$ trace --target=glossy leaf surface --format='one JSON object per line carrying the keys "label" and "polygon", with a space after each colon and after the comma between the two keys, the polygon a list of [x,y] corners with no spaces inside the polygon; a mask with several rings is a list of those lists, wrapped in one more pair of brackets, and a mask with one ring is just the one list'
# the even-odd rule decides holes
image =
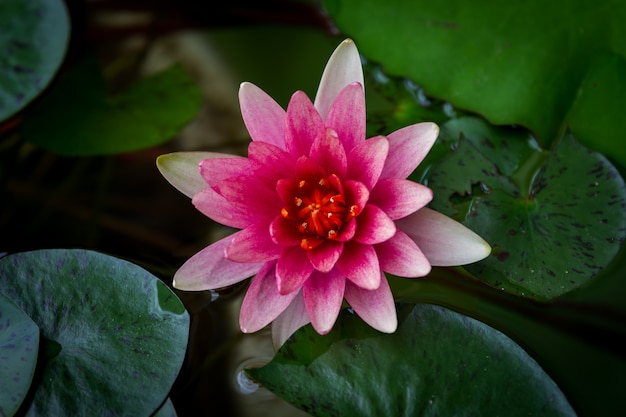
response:
{"label": "glossy leaf surface", "polygon": [[427,175],[428,184],[434,191],[433,208],[458,219],[488,241],[493,247],[492,255],[486,260],[466,267],[477,277],[495,287],[510,292],[543,300],[551,299],[587,283],[613,260],[626,236],[626,187],[618,171],[604,156],[590,151],[577,143],[571,135],[565,135],[552,151],[540,150],[523,131],[491,127],[478,119],[462,118],[443,125],[440,145],[453,150],[433,165]]}
{"label": "glossy leaf surface", "polygon": [[138,266],[100,253],[81,250],[43,250],[16,254],[0,259],[0,291],[10,298],[31,317],[41,330],[43,359],[39,364],[41,376],[26,412],[27,416],[72,415],[123,415],[127,416],[150,415],[163,403],[183,361],[187,342],[189,317],[180,301],[162,282]]}
{"label": "glossy leaf surface", "polygon": [[319,336],[308,326],[298,331],[293,339],[283,346],[272,361],[263,368],[247,370],[251,375],[273,391],[298,407],[316,416],[427,416],[450,415],[571,416],[576,415],[567,400],[555,384],[523,350],[503,334],[477,321],[443,308],[430,305],[407,305],[398,305],[400,324],[396,333],[389,335],[380,334],[366,325],[356,316],[344,311],[338,323],[328,336]]}
{"label": "glossy leaf surface", "polygon": [[18,409],[27,393],[34,374],[39,346],[39,329],[35,323],[7,297],[0,293],[0,376],[0,415],[13,415]]}
{"label": "glossy leaf surface", "polygon": [[0,4],[0,57],[0,121],[5,120],[21,110],[46,88],[61,64],[66,52],[70,29],[68,13],[62,0],[2,0]]}

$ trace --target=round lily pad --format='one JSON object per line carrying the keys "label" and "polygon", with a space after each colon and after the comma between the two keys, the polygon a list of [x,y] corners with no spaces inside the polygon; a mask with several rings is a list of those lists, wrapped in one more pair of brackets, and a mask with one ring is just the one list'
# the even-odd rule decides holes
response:
{"label": "round lily pad", "polygon": [[457,219],[488,241],[493,248],[491,256],[485,260],[467,267],[475,276],[495,287],[512,293],[541,300],[552,299],[581,286],[597,276],[616,256],[626,236],[626,187],[618,171],[607,158],[580,145],[570,134],[565,134],[551,151],[541,150],[523,130],[493,127],[478,119],[464,118],[451,121],[442,127],[441,141],[453,151],[432,166],[427,176],[428,185],[434,190],[433,208]]}
{"label": "round lily pad", "polygon": [[40,93],[49,83],[58,69],[66,53],[70,30],[68,13],[62,0],[2,0],[0,6],[0,53],[0,121],[7,119],[22,109]]}
{"label": "round lily pad", "polygon": [[27,411],[27,416],[74,415],[89,415],[146,416],[152,414],[163,404],[182,364],[187,344],[189,317],[180,301],[166,285],[145,270],[131,263],[99,253],[82,250],[42,250],[16,254],[0,259],[0,291],[9,297],[36,322],[41,331],[43,358],[38,366],[37,386]]}
{"label": "round lily pad", "polygon": [[14,415],[27,394],[35,369],[37,357],[39,340],[39,329],[35,323],[7,297],[0,293],[0,376],[0,415]]}
{"label": "round lily pad", "polygon": [[554,382],[524,350],[503,334],[478,321],[439,306],[398,304],[399,328],[393,335],[382,334],[372,329],[356,316],[344,309],[335,328],[326,336],[317,335],[310,325],[301,329],[279,351],[271,362],[262,368],[246,370],[251,376],[278,395],[314,416],[496,416],[576,416],[568,401]]}

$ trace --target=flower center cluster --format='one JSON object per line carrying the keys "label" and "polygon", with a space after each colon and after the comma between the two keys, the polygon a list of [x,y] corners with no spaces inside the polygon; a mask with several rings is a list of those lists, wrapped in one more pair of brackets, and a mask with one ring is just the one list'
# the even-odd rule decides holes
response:
{"label": "flower center cluster", "polygon": [[336,240],[344,223],[359,214],[359,207],[355,205],[348,207],[345,198],[341,181],[337,175],[332,175],[314,180],[300,180],[297,184],[292,202],[280,212],[283,217],[294,221],[299,232],[302,236],[301,247],[306,250],[311,250],[318,246],[326,239]]}

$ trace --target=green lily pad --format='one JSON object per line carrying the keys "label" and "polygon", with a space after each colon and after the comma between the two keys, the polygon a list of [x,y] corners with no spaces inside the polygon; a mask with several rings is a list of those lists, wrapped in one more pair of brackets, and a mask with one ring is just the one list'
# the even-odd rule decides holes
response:
{"label": "green lily pad", "polygon": [[25,139],[43,148],[62,155],[75,156],[110,154],[132,151],[157,145],[171,139],[196,115],[201,103],[201,91],[193,79],[178,65],[135,82],[125,90],[113,95],[107,94],[105,81],[99,68],[95,61],[87,59],[73,68],[38,105],[34,107],[22,124],[21,133]]}
{"label": "green lily pad", "polygon": [[387,74],[406,76],[423,87],[428,95],[448,101],[454,105],[483,115],[494,124],[518,124],[531,129],[545,145],[557,140],[563,125],[571,125],[575,136],[587,146],[611,155],[626,166],[626,148],[621,136],[614,133],[626,130],[626,120],[621,116],[626,88],[626,32],[622,23],[626,18],[626,3],[609,0],[601,0],[591,3],[585,0],[504,2],[490,0],[437,2],[421,0],[325,0],[325,4],[331,17],[342,32],[355,39],[361,52],[368,58],[382,64]]}
{"label": "green lily pad", "polygon": [[28,416],[73,415],[91,415],[147,416],[156,411],[164,402],[183,362],[188,337],[189,317],[181,303],[165,284],[143,269],[131,263],[99,253],[82,250],[41,250],[16,254],[0,259],[0,291],[9,297],[36,322],[41,330],[43,358],[38,366],[40,377],[27,411]]}
{"label": "green lily pad", "polygon": [[25,398],[34,375],[39,345],[39,329],[35,323],[9,299],[0,292],[0,376],[0,415],[14,415]]}
{"label": "green lily pad", "polygon": [[441,144],[454,150],[433,165],[427,175],[427,183],[434,190],[433,208],[456,218],[489,242],[493,248],[491,256],[485,260],[466,267],[477,277],[495,287],[509,292],[542,300],[552,299],[581,286],[590,281],[613,260],[626,236],[626,190],[624,182],[616,168],[602,155],[589,151],[567,133],[550,152],[539,149],[529,136],[521,130],[491,127],[479,119],[463,118],[449,122],[442,127]]}
{"label": "green lily pad", "polygon": [[394,334],[386,335],[373,330],[353,314],[344,311],[332,332],[326,336],[317,335],[309,325],[301,329],[282,347],[269,364],[261,368],[248,370],[249,374],[266,387],[298,407],[316,416],[452,416],[456,415],[557,416],[575,416],[574,412],[563,394],[552,380],[527,353],[506,336],[480,322],[438,306],[398,304],[399,328]]}
{"label": "green lily pad", "polygon": [[66,52],[70,29],[67,11],[62,0],[2,0],[0,6],[0,48],[0,121],[7,119],[22,109],[38,95],[49,83],[60,66]]}

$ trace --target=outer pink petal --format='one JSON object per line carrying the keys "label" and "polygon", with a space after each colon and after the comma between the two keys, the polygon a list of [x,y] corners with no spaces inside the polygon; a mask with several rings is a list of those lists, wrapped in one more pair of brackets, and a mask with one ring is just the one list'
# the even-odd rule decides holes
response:
{"label": "outer pink petal", "polygon": [[345,296],[346,300],[358,315],[367,323],[374,328],[382,332],[389,333],[393,333],[397,328],[397,316],[393,296],[386,278],[381,272],[380,285],[376,290],[367,290],[359,287],[348,281],[346,284]]}
{"label": "outer pink petal", "polygon": [[333,103],[331,108],[325,120],[326,126],[335,130],[345,149],[349,151],[356,145],[364,141],[366,133],[366,116],[364,90],[362,84],[354,82],[348,85],[341,91]]}
{"label": "outer pink petal", "polygon": [[328,333],[332,328],[338,316],[342,303],[346,282],[345,276],[335,269],[328,273],[322,273],[315,270],[303,287],[303,295],[306,309],[311,319],[311,323],[317,332],[322,335]]}
{"label": "outer pink petal", "polygon": [[264,181],[263,178],[248,176],[247,177],[229,178],[223,181],[219,185],[219,193],[223,195],[231,204],[235,208],[241,212],[246,212],[251,219],[267,220],[268,225],[280,211],[282,207],[282,203],[279,198],[275,188],[275,184],[269,181]]}
{"label": "outer pink petal", "polygon": [[375,244],[383,242],[393,236],[396,232],[396,226],[393,220],[391,220],[379,207],[369,204],[368,203],[356,219],[357,221],[357,229],[354,238],[355,241],[365,244]]}
{"label": "outer pink petal", "polygon": [[381,269],[391,274],[403,277],[412,278],[426,276],[431,270],[431,266],[428,260],[414,241],[410,237],[400,230],[397,230],[396,234],[390,239],[374,246],[379,260]]}
{"label": "outer pink petal", "polygon": [[274,349],[277,351],[292,334],[300,328],[310,322],[310,318],[306,310],[302,293],[302,291],[300,291],[292,302],[276,319],[272,324],[272,337]]}
{"label": "outer pink petal", "polygon": [[324,70],[316,96],[315,103],[315,107],[319,112],[323,119],[325,120],[333,102],[341,90],[350,83],[357,82],[364,86],[363,73],[359,54],[356,46],[351,39],[346,39],[338,46],[331,56]]}
{"label": "outer pink petal", "polygon": [[314,270],[304,250],[298,246],[296,247],[285,248],[283,254],[278,260],[276,271],[278,289],[281,294],[287,294],[299,290],[309,278]]}
{"label": "outer pink petal", "polygon": [[312,145],[317,136],[323,134],[325,129],[322,119],[305,93],[301,91],[297,91],[292,96],[287,109],[285,139],[286,149],[296,158],[302,155],[308,155]]}
{"label": "outer pink petal", "polygon": [[207,184],[212,187],[217,186],[222,181],[228,178],[234,177],[238,177],[249,174],[251,166],[249,161],[247,158],[239,157],[231,157],[227,158],[217,158],[205,159],[199,163],[199,167],[200,173]]}
{"label": "outer pink petal", "polygon": [[285,149],[285,111],[268,95],[258,87],[253,84],[248,82],[243,82],[240,87],[239,94],[240,105],[243,119],[247,129],[253,141],[260,141],[272,144],[280,148]]}
{"label": "outer pink petal", "polygon": [[248,147],[248,157],[255,172],[255,175],[266,177],[275,180],[293,175],[295,161],[289,153],[274,145],[264,142],[251,142]]}
{"label": "outer pink petal", "polygon": [[389,154],[381,174],[381,178],[405,178],[411,174],[428,153],[440,133],[437,124],[426,122],[405,127],[387,135],[389,142]]}
{"label": "outer pink petal", "polygon": [[283,218],[279,214],[270,225],[270,235],[274,242],[284,247],[295,246],[300,244],[302,239],[301,235],[294,226],[292,222]]}
{"label": "outer pink petal", "polygon": [[442,214],[427,208],[423,208],[411,215],[396,221],[397,226],[416,242],[431,264],[435,266],[451,266],[469,264],[483,259],[490,254],[491,248],[482,238],[461,224]]}
{"label": "outer pink petal", "polygon": [[427,204],[432,200],[433,194],[431,189],[421,184],[409,180],[393,178],[387,178],[379,181],[372,191],[369,202],[379,207],[393,220],[401,218],[413,213]]}
{"label": "outer pink petal", "polygon": [[367,140],[360,143],[351,150],[348,154],[348,170],[347,177],[350,179],[360,181],[370,190],[372,189],[378,180],[386,160],[389,148],[389,142],[384,136],[378,136]]}
{"label": "outer pink petal", "polygon": [[278,258],[282,252],[282,248],[274,242],[271,238],[269,230],[269,225],[260,223],[251,225],[239,232],[233,239],[231,243],[226,250],[226,257],[231,260],[237,262],[264,262]]}
{"label": "outer pink petal", "polygon": [[240,211],[222,196],[211,188],[205,188],[193,196],[192,202],[196,208],[202,213],[213,220],[224,225],[242,229],[253,223],[251,218],[248,213]]}
{"label": "outer pink petal", "polygon": [[329,272],[335,265],[343,250],[343,243],[337,241],[327,240],[316,248],[307,252],[308,257],[314,268],[321,272]]}
{"label": "outer pink petal", "polygon": [[372,290],[376,289],[380,284],[381,271],[377,254],[371,245],[362,245],[355,242],[350,242],[345,245],[343,253],[337,263],[337,269],[351,281],[355,284],[365,289]]}
{"label": "outer pink petal", "polygon": [[236,156],[209,152],[176,152],[174,153],[160,155],[157,159],[157,168],[167,181],[184,194],[191,198],[202,189],[207,187],[207,184],[200,174],[198,167],[201,161],[211,158],[224,158],[228,157],[237,158]]}
{"label": "outer pink petal", "polygon": [[290,294],[283,295],[278,292],[275,274],[276,262],[267,262],[253,279],[243,301],[240,312],[240,327],[243,333],[248,333],[258,331],[274,320],[277,317],[286,309],[297,295],[298,291]]}
{"label": "outer pink petal", "polygon": [[310,157],[318,162],[325,170],[327,175],[335,174],[341,178],[345,176],[347,165],[347,157],[344,148],[336,133],[333,129],[326,129],[325,133],[317,137],[312,146],[310,154]]}
{"label": "outer pink petal", "polygon": [[173,284],[175,288],[190,291],[197,291],[221,288],[229,286],[245,279],[257,273],[263,264],[261,263],[239,263],[231,261],[225,258],[225,250],[237,235],[236,233],[214,243],[197,253],[183,264],[174,275],[174,280]]}

